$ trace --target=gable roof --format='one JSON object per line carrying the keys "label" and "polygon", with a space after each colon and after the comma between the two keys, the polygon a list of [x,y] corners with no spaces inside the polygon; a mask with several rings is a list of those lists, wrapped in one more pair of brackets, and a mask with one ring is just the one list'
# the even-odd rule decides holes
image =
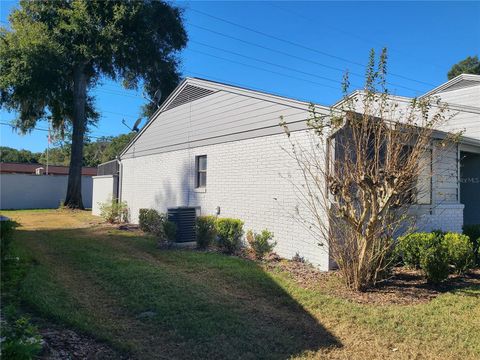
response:
{"label": "gable roof", "polygon": [[[219,82],[193,77],[186,77],[166,99],[155,113],[152,115],[147,123],[127,145],[120,154],[119,157],[121,158],[157,118],[161,113],[167,111],[176,107],[212,94],[221,91],[246,96],[253,98],[304,110],[313,103],[307,101],[303,101],[274,94]],[[318,110],[329,111],[330,107],[314,104]]]}
{"label": "gable roof", "polygon": [[473,86],[480,85],[480,75],[468,74],[461,74],[424,94],[422,97],[430,96],[438,93],[455,90],[459,89]]}

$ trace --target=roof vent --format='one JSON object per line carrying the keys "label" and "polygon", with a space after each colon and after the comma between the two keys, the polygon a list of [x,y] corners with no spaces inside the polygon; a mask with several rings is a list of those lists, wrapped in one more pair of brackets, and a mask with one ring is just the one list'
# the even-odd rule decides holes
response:
{"label": "roof vent", "polygon": [[166,111],[187,103],[210,95],[216,92],[216,91],[211,90],[191,85],[186,85],[183,89],[170,103],[165,109],[164,111]]}

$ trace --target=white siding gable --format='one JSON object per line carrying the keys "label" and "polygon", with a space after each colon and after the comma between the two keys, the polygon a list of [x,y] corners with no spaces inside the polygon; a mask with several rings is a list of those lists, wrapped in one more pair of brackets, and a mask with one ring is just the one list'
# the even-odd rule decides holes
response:
{"label": "white siding gable", "polygon": [[[305,129],[305,122],[309,116],[309,103],[292,100],[275,96],[195,79],[187,79],[157,113],[136,138],[133,142],[123,153],[122,158],[136,157],[195,147],[282,133],[282,129],[279,125],[281,117],[289,124],[292,130]],[[190,101],[182,93],[182,89],[193,86],[207,91],[195,90],[203,95]],[[326,114],[330,113],[328,108],[320,108]]]}

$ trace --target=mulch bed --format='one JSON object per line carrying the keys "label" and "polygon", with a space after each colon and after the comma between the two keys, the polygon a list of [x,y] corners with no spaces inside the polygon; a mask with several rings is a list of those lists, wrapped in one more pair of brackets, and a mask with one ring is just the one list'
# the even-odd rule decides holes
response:
{"label": "mulch bed", "polygon": [[126,360],[130,358],[121,355],[106,344],[97,341],[92,338],[69,329],[64,328],[60,326],[51,324],[43,324],[38,327],[44,342],[44,349],[39,359],[52,360],[67,360],[72,359],[79,360],[112,360],[116,359],[121,360]]}
{"label": "mulch bed", "polygon": [[343,285],[339,271],[322,272],[307,264],[291,261],[282,261],[266,265],[270,267],[275,267],[288,272],[293,279],[301,286],[305,288],[320,290],[328,294],[362,304],[389,305],[409,305],[423,303],[430,301],[441,294],[447,292],[461,290],[473,286],[480,286],[480,269],[473,270],[463,276],[457,275],[451,275],[447,281],[437,285],[427,283],[421,271],[399,267],[394,269],[391,277],[374,287],[363,292],[359,292],[351,291]]}

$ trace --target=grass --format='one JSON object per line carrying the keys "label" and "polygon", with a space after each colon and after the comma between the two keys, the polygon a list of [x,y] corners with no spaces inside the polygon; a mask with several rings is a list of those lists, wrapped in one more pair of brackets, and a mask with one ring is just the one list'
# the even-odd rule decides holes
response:
{"label": "grass", "polygon": [[474,359],[480,356],[480,288],[474,287],[441,295],[429,303],[414,305],[362,305],[328,295],[321,289],[305,289],[298,285],[288,273],[279,269],[269,270],[254,262],[214,253],[157,249],[155,240],[149,237],[100,225],[88,212],[48,211],[5,211],[1,213],[20,222],[13,246],[17,255],[28,260],[30,265],[19,287],[19,297],[24,307],[37,315],[62,323],[89,334],[136,358],[147,359],[167,358],[172,359],[246,359],[261,358],[282,359],[293,358],[366,359]]}

